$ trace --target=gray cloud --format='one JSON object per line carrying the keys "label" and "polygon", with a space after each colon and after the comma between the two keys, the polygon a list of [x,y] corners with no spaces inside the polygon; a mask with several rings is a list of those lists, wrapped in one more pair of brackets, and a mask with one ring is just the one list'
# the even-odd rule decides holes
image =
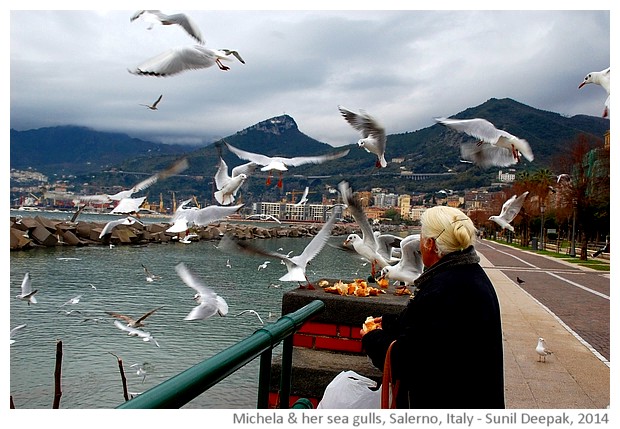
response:
{"label": "gray cloud", "polygon": [[[389,134],[416,130],[431,125],[435,116],[449,116],[493,98],[509,97],[531,106],[569,116],[580,114],[600,116],[606,96],[602,88],[591,86],[576,89],[586,73],[610,67],[610,11],[306,11],[233,11],[163,10],[188,13],[200,27],[208,47],[238,49],[247,63],[230,62],[231,70],[225,73],[216,68],[189,71],[166,78],[132,75],[126,70],[172,47],[195,43],[180,27],[157,26],[150,31],[142,20],[128,21],[133,11],[23,11],[10,11],[10,127],[20,130],[66,124],[87,126],[104,131],[120,131],[136,137],[168,142],[188,142],[204,144],[284,112],[294,117],[303,133],[335,146],[355,142],[359,135],[338,115],[338,103],[354,110],[364,109],[382,121]],[[138,104],[152,102],[163,93],[159,111],[152,112]]]}

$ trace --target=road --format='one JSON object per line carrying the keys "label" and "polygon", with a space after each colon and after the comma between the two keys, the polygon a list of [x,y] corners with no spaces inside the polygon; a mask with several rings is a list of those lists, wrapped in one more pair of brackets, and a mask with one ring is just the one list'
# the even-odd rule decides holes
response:
{"label": "road", "polygon": [[[501,271],[552,312],[573,332],[609,362],[610,356],[610,273],[586,269],[560,260],[481,239],[476,246],[478,252],[484,255],[496,269]],[[517,283],[517,276],[524,282]]]}

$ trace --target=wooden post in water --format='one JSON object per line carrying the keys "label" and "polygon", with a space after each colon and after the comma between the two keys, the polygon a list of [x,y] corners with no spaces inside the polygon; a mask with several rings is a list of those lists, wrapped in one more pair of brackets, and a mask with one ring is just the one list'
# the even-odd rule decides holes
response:
{"label": "wooden post in water", "polygon": [[122,359],[118,357],[118,356],[111,352],[108,352],[117,358],[117,360],[121,377],[123,388],[123,392],[125,400],[126,401],[130,400],[129,399],[129,395],[128,394],[126,377],[124,373],[123,362],[122,364]]}
{"label": "wooden post in water", "polygon": [[58,340],[56,350],[56,362],[54,375],[55,381],[55,392],[53,405],[53,409],[58,409],[60,404],[60,399],[62,395],[61,384],[61,377],[62,355],[62,341]]}

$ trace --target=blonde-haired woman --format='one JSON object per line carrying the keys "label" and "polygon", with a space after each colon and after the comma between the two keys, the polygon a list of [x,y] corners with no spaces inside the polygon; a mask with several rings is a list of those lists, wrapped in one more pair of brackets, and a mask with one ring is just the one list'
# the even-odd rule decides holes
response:
{"label": "blonde-haired woman", "polygon": [[479,264],[480,260],[474,247],[477,230],[470,219],[460,209],[444,206],[436,206],[425,211],[421,218],[420,249],[426,271],[414,282],[417,292],[400,315],[385,315],[375,320],[380,325],[380,329],[362,333],[363,347],[376,367],[383,369],[387,349],[392,340],[397,340],[392,350],[392,364],[394,377],[400,379],[400,387],[396,402],[398,408],[504,409],[503,348],[499,302],[492,284]]}

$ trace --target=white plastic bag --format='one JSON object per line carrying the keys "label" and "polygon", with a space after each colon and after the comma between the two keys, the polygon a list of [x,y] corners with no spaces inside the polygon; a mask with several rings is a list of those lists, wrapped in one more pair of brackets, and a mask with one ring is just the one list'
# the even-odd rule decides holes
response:
{"label": "white plastic bag", "polygon": [[374,390],[370,390],[378,385],[376,382],[353,371],[343,371],[339,374],[330,382],[326,388],[322,399],[318,404],[317,409],[381,409],[381,388]]}

